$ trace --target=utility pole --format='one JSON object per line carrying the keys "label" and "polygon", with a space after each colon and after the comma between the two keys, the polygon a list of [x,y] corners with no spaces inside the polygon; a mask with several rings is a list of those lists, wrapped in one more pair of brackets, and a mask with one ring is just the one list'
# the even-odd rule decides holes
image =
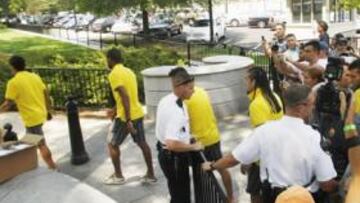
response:
{"label": "utility pole", "polygon": [[208,0],[209,11],[207,12],[209,12],[210,28],[210,42],[213,43],[214,41],[214,27],[213,23],[214,25],[213,16],[212,1],[213,0]]}

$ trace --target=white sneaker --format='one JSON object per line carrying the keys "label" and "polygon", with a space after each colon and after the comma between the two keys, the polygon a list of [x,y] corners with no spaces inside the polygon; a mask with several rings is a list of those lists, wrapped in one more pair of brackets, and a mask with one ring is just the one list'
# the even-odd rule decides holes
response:
{"label": "white sneaker", "polygon": [[117,175],[113,174],[107,178],[103,181],[104,184],[109,185],[121,185],[125,183],[126,182],[124,178],[123,177],[121,178],[116,177],[116,176]]}
{"label": "white sneaker", "polygon": [[152,184],[157,182],[157,179],[154,177],[143,176],[141,179],[141,182],[144,183]]}

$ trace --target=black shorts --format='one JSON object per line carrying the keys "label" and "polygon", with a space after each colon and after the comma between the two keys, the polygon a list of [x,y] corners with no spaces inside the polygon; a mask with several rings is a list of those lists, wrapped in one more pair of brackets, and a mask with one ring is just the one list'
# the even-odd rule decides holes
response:
{"label": "black shorts", "polygon": [[206,156],[207,161],[215,161],[221,158],[222,158],[222,154],[221,150],[220,141],[212,145],[205,147],[204,152],[205,158]]}
{"label": "black shorts", "polygon": [[[127,131],[127,123],[118,118],[116,118],[113,122],[110,131],[108,139],[108,143],[112,144],[113,146],[117,146],[121,145],[129,133]],[[131,121],[133,123],[135,130],[136,128],[136,132],[135,134],[131,133],[132,138],[135,143],[146,142],[145,137],[143,123],[143,118],[142,118]]]}
{"label": "black shorts", "polygon": [[42,128],[43,124],[41,124],[34,126],[30,127],[26,127],[26,133],[31,134],[42,136],[44,136],[44,133]]}
{"label": "black shorts", "polygon": [[246,192],[252,195],[260,195],[261,193],[261,187],[262,185],[260,177],[260,168],[258,164],[253,163],[250,168],[248,172],[248,181],[247,185]]}

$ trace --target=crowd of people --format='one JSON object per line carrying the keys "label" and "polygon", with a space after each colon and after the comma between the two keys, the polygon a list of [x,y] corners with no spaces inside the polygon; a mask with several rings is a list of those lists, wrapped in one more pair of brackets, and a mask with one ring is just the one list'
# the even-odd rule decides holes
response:
{"label": "crowd of people", "polygon": [[[221,150],[221,136],[208,94],[203,88],[195,85],[196,81],[183,67],[174,68],[169,73],[173,92],[162,98],[158,105],[155,127],[159,165],[167,180],[171,203],[191,203],[191,192],[189,167],[201,151],[207,160],[201,165],[204,171],[218,170],[223,182],[229,203],[236,202],[232,185],[232,178],[227,168],[241,164],[241,172],[248,175],[248,184],[246,190],[250,194],[252,203],[296,203],[335,203],[339,202],[360,203],[360,138],[357,131],[360,127],[360,90],[355,89],[360,86],[360,60],[356,52],[348,46],[348,40],[340,34],[331,39],[327,33],[328,25],[320,20],[318,24],[319,39],[300,44],[294,34],[286,34],[285,26],[279,23],[276,27],[274,39],[270,43],[263,39],[264,54],[272,59],[279,82],[279,89],[273,88],[266,72],[261,68],[254,67],[249,69],[246,76],[247,92],[250,101],[249,110],[250,123],[253,128],[252,134],[239,144],[230,154],[223,156]],[[129,134],[141,150],[147,167],[147,172],[141,179],[146,183],[156,183],[152,161],[152,153],[146,140],[143,124],[144,113],[138,98],[138,90],[136,77],[133,71],[123,65],[122,53],[114,48],[107,52],[107,59],[110,72],[108,77],[115,103],[114,108],[108,111],[108,115],[112,122],[107,141],[109,153],[115,172],[104,180],[104,184],[115,185],[125,184],[126,180],[122,173],[120,158],[120,146]],[[10,60],[14,75],[7,85],[5,101],[0,107],[0,112],[6,111],[16,104],[28,133],[43,135],[42,126],[45,121],[52,119],[49,92],[39,76],[26,70],[25,59],[14,55]],[[50,169],[58,169],[44,140],[38,145],[42,156]]]}

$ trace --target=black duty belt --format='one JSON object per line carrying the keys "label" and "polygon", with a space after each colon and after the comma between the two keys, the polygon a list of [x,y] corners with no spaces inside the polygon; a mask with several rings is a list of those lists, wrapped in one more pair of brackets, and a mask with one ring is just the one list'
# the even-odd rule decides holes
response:
{"label": "black duty belt", "polygon": [[158,149],[159,153],[163,153],[167,155],[176,156],[182,158],[188,158],[189,154],[188,152],[174,152],[167,149],[166,150],[166,145],[163,144],[159,141],[158,140],[156,147],[157,145],[157,151]]}

